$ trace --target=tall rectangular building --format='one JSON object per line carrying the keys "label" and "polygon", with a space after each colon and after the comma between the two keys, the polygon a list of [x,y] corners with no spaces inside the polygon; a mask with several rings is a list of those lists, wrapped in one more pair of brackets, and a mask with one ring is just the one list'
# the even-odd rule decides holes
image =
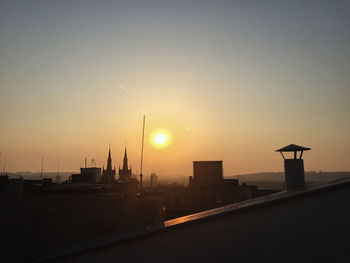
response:
{"label": "tall rectangular building", "polygon": [[218,187],[223,185],[223,166],[222,161],[194,161],[193,164],[193,180],[191,184],[194,186],[203,187]]}

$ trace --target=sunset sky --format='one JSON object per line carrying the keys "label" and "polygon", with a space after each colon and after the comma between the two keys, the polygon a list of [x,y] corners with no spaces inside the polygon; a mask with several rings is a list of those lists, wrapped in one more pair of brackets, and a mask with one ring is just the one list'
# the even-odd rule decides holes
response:
{"label": "sunset sky", "polygon": [[[39,172],[43,155],[45,171],[56,171],[57,161],[61,171],[77,171],[86,155],[88,160],[95,158],[98,166],[106,165],[109,143],[111,144],[113,164],[121,165],[125,144],[133,170],[139,170],[143,113],[146,117],[144,174],[154,172],[160,175],[191,175],[193,160],[224,160],[224,175],[264,171],[283,171],[282,157],[274,150],[293,143],[313,148],[304,155],[306,170],[342,171],[350,169],[350,1],[125,1],[12,1],[0,1],[0,171],[5,161],[7,170],[14,172],[28,170]],[[157,147],[150,141],[159,132],[168,134],[168,143],[163,147]]]}

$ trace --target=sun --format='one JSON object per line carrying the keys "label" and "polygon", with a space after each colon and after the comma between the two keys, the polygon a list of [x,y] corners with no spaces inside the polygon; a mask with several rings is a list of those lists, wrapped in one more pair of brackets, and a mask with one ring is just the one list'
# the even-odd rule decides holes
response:
{"label": "sun", "polygon": [[167,136],[165,134],[161,133],[157,134],[154,138],[154,142],[159,145],[163,145],[165,144],[167,140]]}
{"label": "sun", "polygon": [[166,148],[169,146],[170,146],[172,139],[171,133],[167,130],[163,129],[158,129],[153,131],[151,136],[150,138],[151,142],[154,147],[159,149]]}

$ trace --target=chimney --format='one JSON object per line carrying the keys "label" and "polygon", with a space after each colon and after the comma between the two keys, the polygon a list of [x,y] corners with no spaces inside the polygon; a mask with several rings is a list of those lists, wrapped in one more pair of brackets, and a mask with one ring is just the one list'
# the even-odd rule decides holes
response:
{"label": "chimney", "polygon": [[[309,148],[292,144],[291,144],[287,146],[277,150],[276,151],[280,152],[284,160],[284,166],[286,185],[287,190],[291,190],[305,188],[304,167],[302,156],[304,151],[312,150]],[[288,159],[287,160],[283,154],[283,152],[294,152],[294,158]],[[300,152],[299,158],[298,159],[297,153]]]}

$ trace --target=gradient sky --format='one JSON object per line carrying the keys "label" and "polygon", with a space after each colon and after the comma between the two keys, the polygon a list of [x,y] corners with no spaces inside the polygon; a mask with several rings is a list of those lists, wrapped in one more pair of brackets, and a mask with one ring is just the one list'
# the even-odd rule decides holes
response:
{"label": "gradient sky", "polygon": [[[224,175],[264,171],[283,171],[282,157],[273,150],[291,143],[312,147],[304,156],[306,170],[342,171],[350,169],[350,1],[136,1],[12,1],[1,1],[0,18],[0,164],[10,171],[40,170],[42,155],[45,161],[45,171],[55,171],[59,161],[61,171],[77,171],[85,158],[95,158],[99,166],[105,165],[109,143],[111,143],[113,163],[118,166],[122,159],[125,143],[134,169],[139,170],[142,126],[142,115],[146,114],[146,137],[144,167],[144,173],[156,172],[160,175],[192,175],[192,160],[224,160]],[[166,129],[173,138],[167,149],[154,148],[150,142],[150,135],[157,129]]]}

